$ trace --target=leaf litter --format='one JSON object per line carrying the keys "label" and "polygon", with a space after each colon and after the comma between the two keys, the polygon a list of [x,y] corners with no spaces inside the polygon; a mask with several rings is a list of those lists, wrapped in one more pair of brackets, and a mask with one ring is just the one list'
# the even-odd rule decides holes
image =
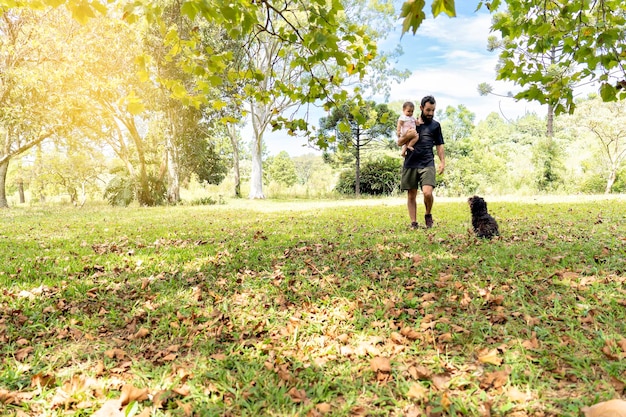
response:
{"label": "leaf litter", "polygon": [[[342,225],[351,225],[351,213],[339,212],[336,233],[329,228],[319,241],[301,237],[318,225],[304,227],[297,233],[273,228],[271,216],[236,240],[210,248],[220,237],[203,238],[200,234],[186,238],[155,237],[150,244],[135,236],[82,246],[94,253],[83,255],[74,275],[57,276],[34,288],[9,285],[3,290],[0,335],[6,355],[0,380],[0,407],[27,415],[65,415],[84,410],[99,416],[144,415],[167,410],[183,415],[221,410],[227,415],[241,415],[253,409],[284,413],[294,407],[305,415],[488,415],[539,416],[599,413],[621,403],[593,406],[600,386],[605,400],[624,395],[626,341],[624,326],[624,262],[607,249],[611,245],[623,254],[626,242],[606,220],[591,227],[602,230],[597,242],[587,242],[584,232],[573,236],[571,224],[555,222],[546,228],[531,226],[528,218],[511,222],[509,234],[488,245],[445,229],[421,235],[374,230],[378,225],[352,230],[346,237]],[[41,317],[47,317],[48,329],[38,326]],[[565,239],[550,237],[559,228]]]}

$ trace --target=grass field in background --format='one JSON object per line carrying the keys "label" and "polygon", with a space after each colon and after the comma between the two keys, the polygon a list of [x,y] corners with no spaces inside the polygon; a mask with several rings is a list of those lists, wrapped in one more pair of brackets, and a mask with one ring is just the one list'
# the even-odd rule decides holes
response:
{"label": "grass field in background", "polygon": [[501,237],[490,241],[477,240],[470,232],[469,208],[464,200],[436,199],[434,229],[409,230],[403,198],[306,202],[229,200],[226,205],[152,208],[17,208],[0,211],[0,415],[38,416],[268,416],[577,416],[582,407],[625,395],[626,370],[626,199],[488,200],[490,211],[500,224]]}

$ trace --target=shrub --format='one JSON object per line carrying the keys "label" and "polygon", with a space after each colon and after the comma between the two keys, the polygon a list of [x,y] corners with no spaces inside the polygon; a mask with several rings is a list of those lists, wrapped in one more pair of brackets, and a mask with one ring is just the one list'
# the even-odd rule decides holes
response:
{"label": "shrub", "polygon": [[[384,156],[374,160],[368,161],[362,164],[360,179],[360,190],[361,194],[376,195],[390,195],[396,193],[399,189],[401,166],[401,160],[388,156]],[[354,170],[346,170],[341,173],[339,179],[336,189],[339,193],[348,195],[355,194],[356,183]]]}

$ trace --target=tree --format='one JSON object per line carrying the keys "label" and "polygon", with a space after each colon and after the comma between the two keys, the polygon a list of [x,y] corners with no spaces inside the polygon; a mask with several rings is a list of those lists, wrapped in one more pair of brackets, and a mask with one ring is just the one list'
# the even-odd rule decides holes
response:
{"label": "tree", "polygon": [[465,105],[460,105],[455,108],[451,106],[446,107],[445,112],[439,112],[439,119],[442,127],[442,131],[446,142],[446,153],[449,158],[466,155],[468,146],[467,141],[471,135],[474,129],[474,124],[475,114],[470,111]]}
{"label": "tree", "polygon": [[617,175],[624,167],[626,163],[626,102],[601,103],[598,97],[579,102],[574,123],[591,133],[598,147],[605,178],[605,194],[610,193],[617,179]]}
{"label": "tree", "polygon": [[[507,46],[501,57],[504,63],[498,70],[498,77],[528,87],[516,94],[516,98],[531,100],[554,106],[556,114],[574,111],[575,105],[573,87],[585,82],[600,81],[600,96],[604,102],[626,99],[626,68],[623,57],[626,52],[626,45],[622,42],[626,29],[626,13],[620,0],[607,0],[599,1],[585,0],[574,2],[566,0],[547,1],[541,0],[493,0],[489,2],[480,0],[477,5],[477,9],[484,6],[494,15],[506,4],[506,13],[499,16],[492,25],[492,30],[499,32],[502,38],[507,40]],[[403,34],[410,31],[414,34],[425,18],[424,9],[426,5],[424,0],[412,0],[404,2],[400,18],[404,18],[402,30]],[[455,0],[434,0],[432,4],[432,12],[435,17],[442,13],[455,17]],[[552,57],[547,64],[552,67],[548,72],[546,65],[536,60],[526,60],[520,51],[525,51],[542,56]]]}
{"label": "tree", "polygon": [[361,155],[364,149],[375,143],[395,134],[396,124],[398,115],[391,111],[386,104],[377,104],[373,102],[366,102],[364,106],[350,109],[346,106],[335,108],[328,117],[320,118],[320,135],[328,139],[324,140],[337,143],[329,148],[333,150],[348,150],[355,157],[355,195],[360,196],[360,173]]}
{"label": "tree", "polygon": [[294,162],[286,151],[282,151],[274,157],[270,158],[268,173],[271,180],[287,187],[293,186],[297,182],[298,178],[296,171],[296,167]]}
{"label": "tree", "polygon": [[73,113],[71,104],[64,91],[73,81],[68,75],[68,67],[70,63],[61,47],[74,36],[72,22],[68,22],[62,11],[51,13],[43,13],[20,8],[15,8],[0,14],[0,104],[0,208],[9,207],[6,195],[6,177],[11,159],[20,155],[47,139],[62,136],[67,129]]}

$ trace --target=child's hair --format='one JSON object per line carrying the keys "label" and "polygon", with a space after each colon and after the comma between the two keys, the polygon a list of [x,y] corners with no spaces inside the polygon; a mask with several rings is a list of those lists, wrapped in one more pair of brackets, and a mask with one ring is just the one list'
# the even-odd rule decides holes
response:
{"label": "child's hair", "polygon": [[413,102],[408,101],[403,104],[402,109],[405,110],[407,108],[413,108],[415,107]]}

